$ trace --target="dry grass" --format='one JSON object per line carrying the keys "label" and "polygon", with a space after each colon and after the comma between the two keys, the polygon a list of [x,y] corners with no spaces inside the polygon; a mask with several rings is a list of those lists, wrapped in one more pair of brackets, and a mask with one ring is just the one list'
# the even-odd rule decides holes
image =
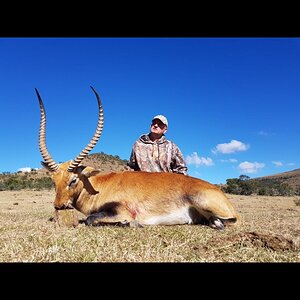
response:
{"label": "dry grass", "polygon": [[[202,225],[155,226],[140,228],[134,228],[114,226],[90,227],[80,224],[76,227],[60,227],[57,222],[49,221],[54,217],[53,200],[55,191],[1,191],[0,196],[0,262],[7,262],[300,262],[300,206],[296,204],[294,197],[241,196],[229,195],[241,215],[241,224],[237,227],[229,227],[222,231],[217,231]],[[84,215],[78,214],[79,219],[83,219]]]}

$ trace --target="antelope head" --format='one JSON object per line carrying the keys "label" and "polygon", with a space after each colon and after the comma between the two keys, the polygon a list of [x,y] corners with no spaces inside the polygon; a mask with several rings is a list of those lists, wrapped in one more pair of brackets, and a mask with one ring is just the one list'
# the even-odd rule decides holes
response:
{"label": "antelope head", "polygon": [[[84,182],[93,172],[91,168],[80,165],[82,161],[95,146],[99,139],[103,129],[104,119],[103,109],[99,95],[93,87],[91,87],[97,98],[99,111],[97,127],[93,136],[89,143],[74,160],[66,162],[58,165],[51,156],[47,149],[46,142],[46,114],[42,99],[37,89],[35,89],[39,101],[40,109],[39,147],[40,151],[44,161],[41,162],[44,168],[51,172],[51,178],[54,183],[56,192],[56,197],[54,203],[55,209],[60,209],[73,208],[73,201],[78,197],[84,186],[90,186]],[[97,193],[96,191],[92,191],[93,193]],[[92,171],[90,174],[89,171]]]}

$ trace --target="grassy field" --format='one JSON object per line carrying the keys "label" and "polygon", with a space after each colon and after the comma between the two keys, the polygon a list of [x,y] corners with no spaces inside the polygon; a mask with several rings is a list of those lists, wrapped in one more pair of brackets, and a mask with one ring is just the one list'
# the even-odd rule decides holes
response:
{"label": "grassy field", "polygon": [[[241,217],[241,224],[236,227],[228,227],[223,231],[217,231],[203,225],[156,226],[140,228],[134,228],[114,226],[87,227],[82,222],[76,227],[60,227],[57,222],[53,221],[54,211],[53,205],[54,191],[41,191],[24,190],[20,191],[0,191],[0,262],[7,262],[300,262],[300,202],[299,197],[246,196],[228,195],[236,207]],[[85,217],[78,212],[79,220]]]}

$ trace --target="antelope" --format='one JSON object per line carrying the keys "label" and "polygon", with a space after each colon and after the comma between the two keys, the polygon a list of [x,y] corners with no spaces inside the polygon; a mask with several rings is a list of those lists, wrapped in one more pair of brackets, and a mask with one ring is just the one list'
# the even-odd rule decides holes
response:
{"label": "antelope", "polygon": [[96,90],[90,86],[97,98],[99,111],[96,131],[89,143],[78,155],[75,159],[59,164],[55,162],[47,150],[46,141],[46,113],[42,99],[37,89],[35,89],[39,101],[40,109],[39,149],[43,158],[42,165],[50,172],[56,193],[54,204],[55,210],[70,209],[76,209],[86,216],[84,223],[88,225],[96,225],[119,224],[132,227],[141,227],[149,225],[203,224],[215,229],[223,230],[228,225],[234,225],[238,223],[239,217],[233,205],[222,191],[216,186],[206,181],[186,175],[172,173],[160,172],[125,171],[105,173],[91,167],[82,165],[82,161],[95,146],[99,139],[103,130],[104,118],[102,103]]}

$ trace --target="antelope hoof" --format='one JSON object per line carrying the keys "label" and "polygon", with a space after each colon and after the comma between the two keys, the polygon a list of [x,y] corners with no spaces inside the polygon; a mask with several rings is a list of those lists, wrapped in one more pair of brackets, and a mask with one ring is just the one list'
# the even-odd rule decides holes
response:
{"label": "antelope hoof", "polygon": [[141,228],[145,227],[141,224],[137,222],[139,221],[134,220],[129,222],[130,221],[124,220],[126,221],[123,221],[119,224],[122,224],[120,225],[125,227],[128,226],[134,228]]}
{"label": "antelope hoof", "polygon": [[94,224],[97,219],[100,219],[106,216],[105,215],[103,212],[99,212],[101,213],[96,213],[91,215],[86,218],[85,223],[88,226],[96,225]]}
{"label": "antelope hoof", "polygon": [[129,222],[129,226],[135,228],[142,228],[145,227],[141,224],[137,222],[139,221],[134,220]]}
{"label": "antelope hoof", "polygon": [[87,226],[92,226],[95,219],[95,218],[90,216],[86,218],[85,223]]}
{"label": "antelope hoof", "polygon": [[224,230],[225,228],[224,224],[223,223],[220,219],[215,217],[211,217],[209,220],[209,226],[212,228],[220,230]]}

